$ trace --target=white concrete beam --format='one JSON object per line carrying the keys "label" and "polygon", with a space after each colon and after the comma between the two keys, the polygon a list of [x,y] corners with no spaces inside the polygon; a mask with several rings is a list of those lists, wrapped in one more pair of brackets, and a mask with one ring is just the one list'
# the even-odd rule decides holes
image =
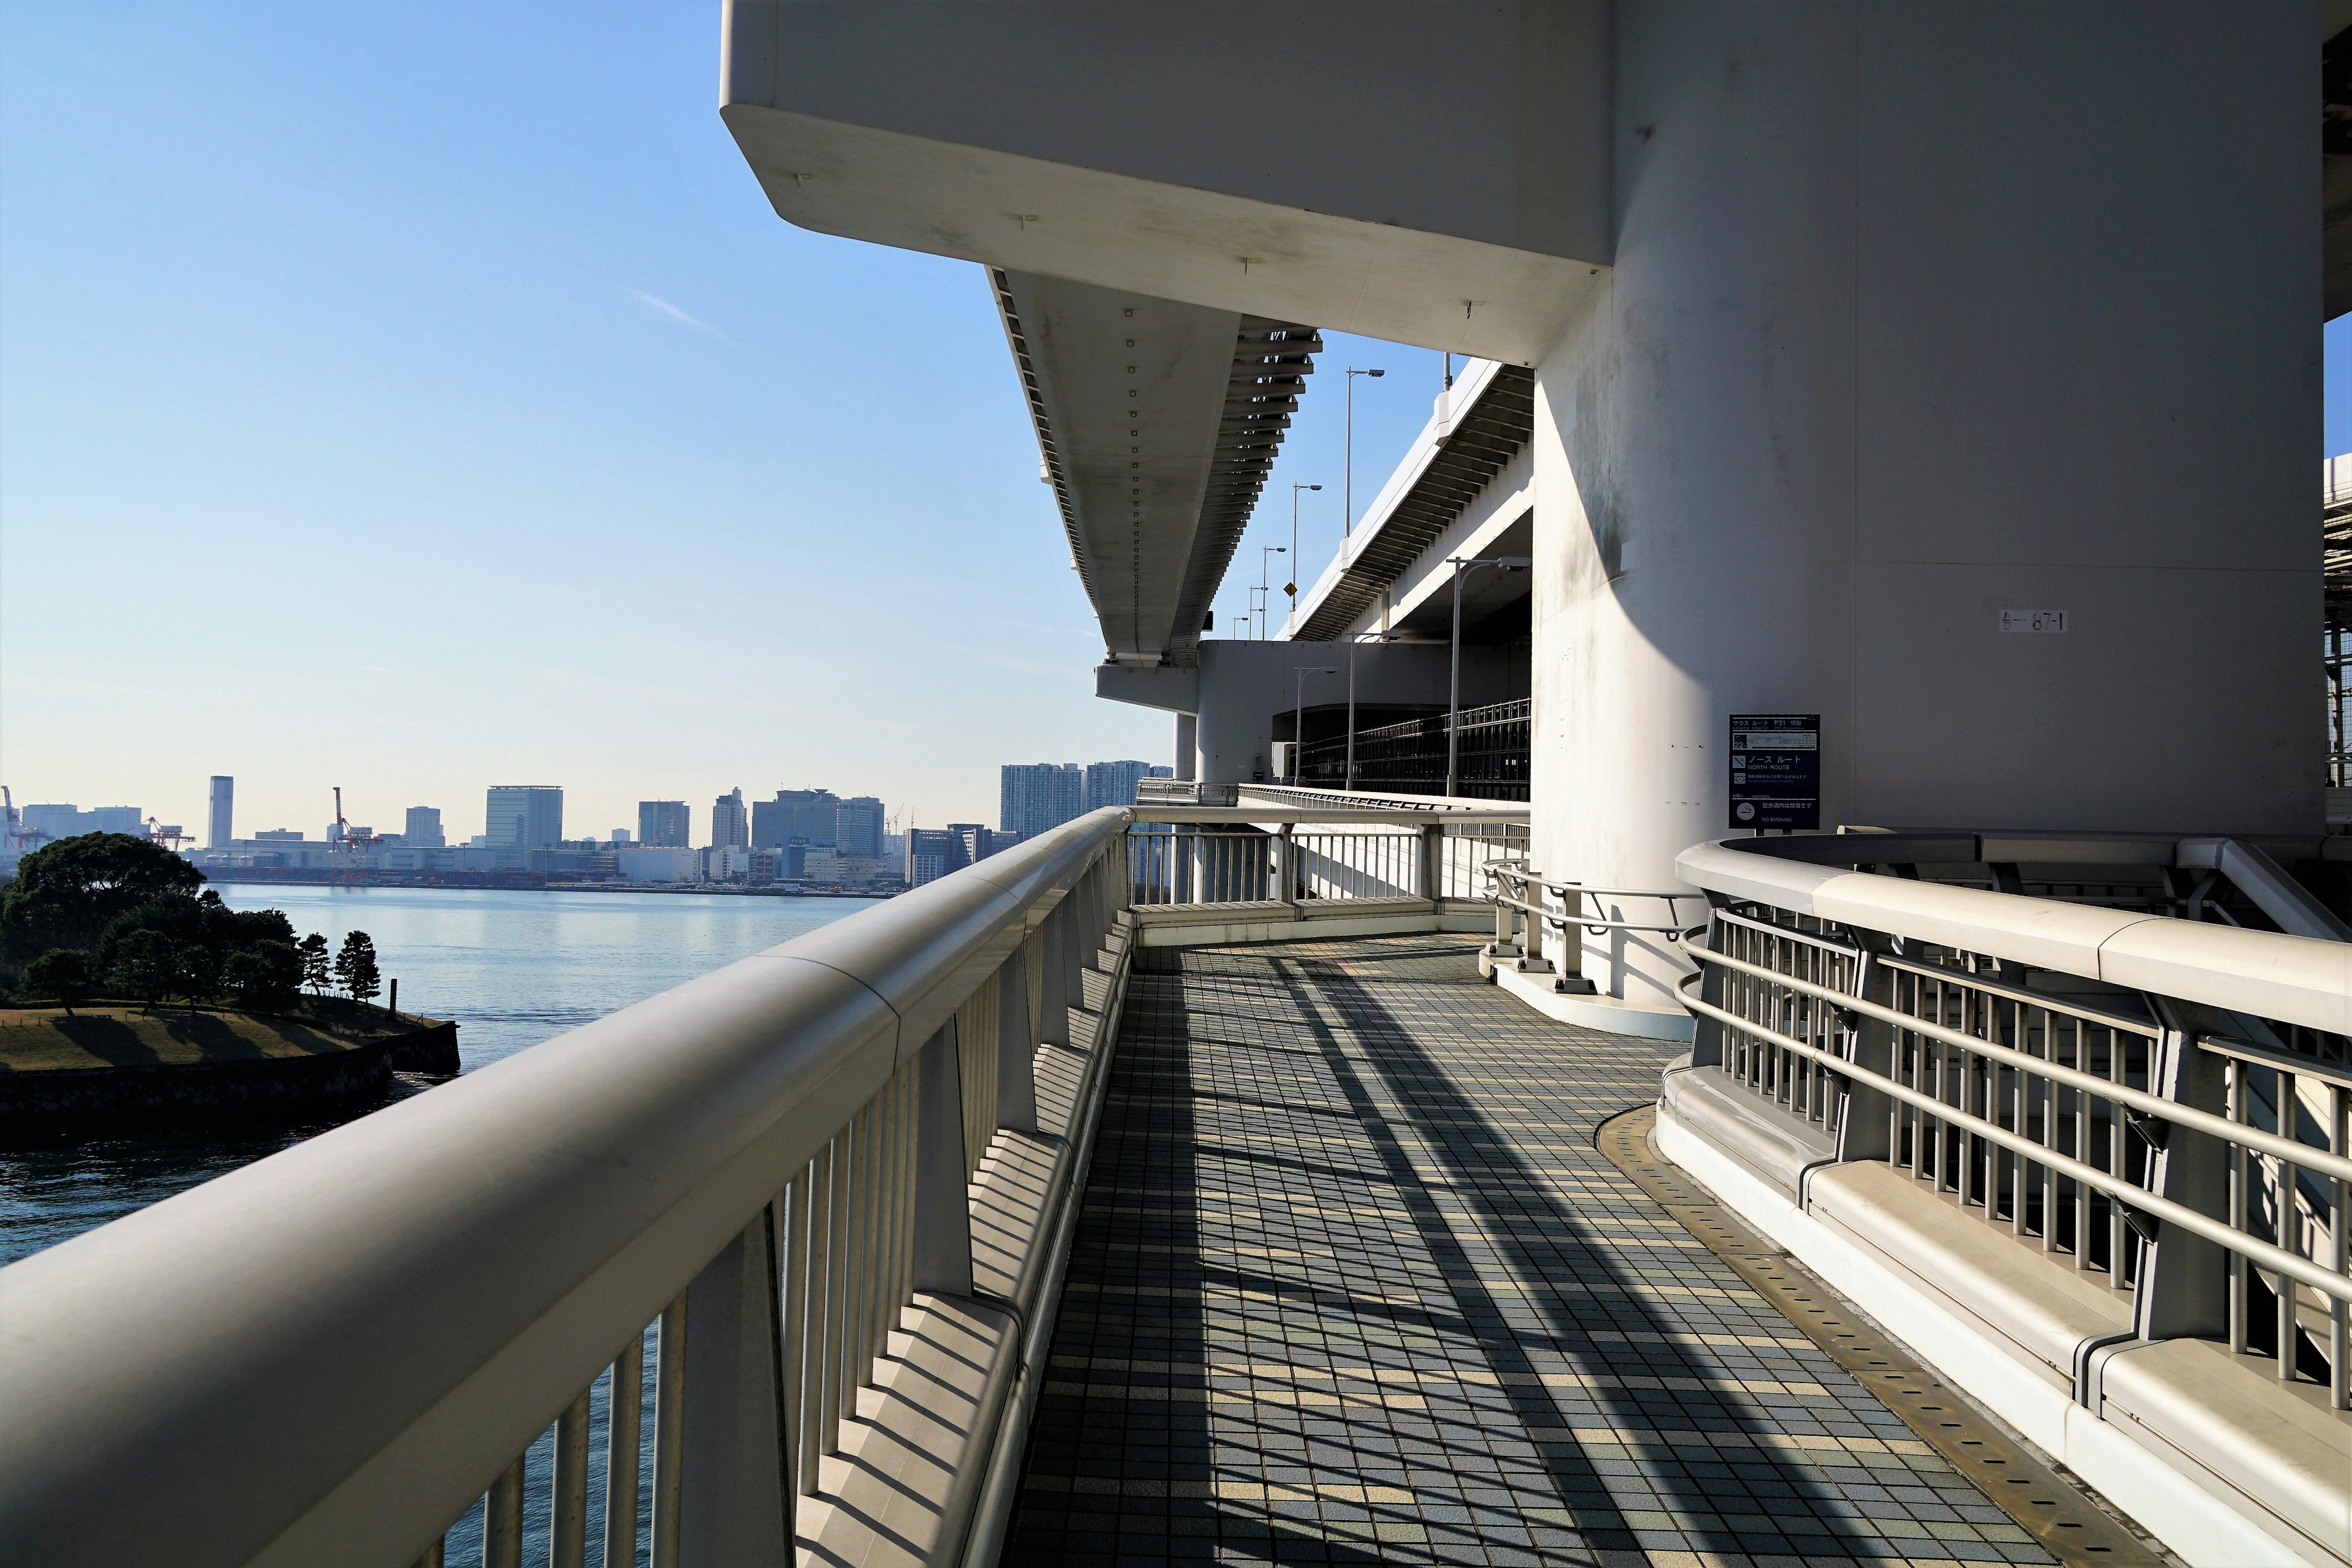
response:
{"label": "white concrete beam", "polygon": [[1431,6],[1417,0],[1199,0],[1180,7],[1104,6],[1077,0],[1005,6],[884,0],[851,6],[812,0],[730,0],[720,111],[780,216],[824,232],[1129,291],[1531,365],[1567,324],[1580,294],[1610,258],[1609,7],[1596,0],[1495,0]]}

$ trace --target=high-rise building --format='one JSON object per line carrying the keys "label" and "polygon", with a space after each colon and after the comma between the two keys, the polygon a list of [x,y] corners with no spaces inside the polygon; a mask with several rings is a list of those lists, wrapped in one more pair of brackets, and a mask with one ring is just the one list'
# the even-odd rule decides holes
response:
{"label": "high-rise building", "polygon": [[773,800],[752,804],[751,825],[751,843],[758,847],[779,847],[793,836],[803,837],[813,846],[830,847],[835,843],[835,812],[841,802],[829,789],[779,790]]}
{"label": "high-rise building", "polygon": [[906,834],[906,881],[909,888],[923,886],[971,863],[963,839],[956,828],[943,829],[909,828]]}
{"label": "high-rise building", "polygon": [[749,848],[750,843],[749,820],[740,786],[728,794],[716,798],[712,811],[711,828],[711,848],[723,850]]}
{"label": "high-rise building", "polygon": [[1084,776],[1076,763],[1004,764],[1001,773],[1000,827],[1033,838],[1081,815],[1084,799]]}
{"label": "high-rise building", "polygon": [[866,796],[841,800],[835,808],[834,838],[837,855],[843,858],[877,859],[882,858],[886,814],[884,803],[877,797]]}
{"label": "high-rise building", "polygon": [[641,801],[638,809],[637,840],[642,845],[661,847],[682,847],[690,846],[690,815],[688,804],[683,801]]}
{"label": "high-rise building", "polygon": [[414,806],[406,809],[404,826],[401,837],[403,847],[437,848],[446,847],[446,839],[439,808]]}
{"label": "high-rise building", "polygon": [[1152,774],[1152,765],[1139,760],[1092,763],[1086,767],[1083,809],[1088,812],[1106,806],[1130,806],[1136,804],[1138,780]]}
{"label": "high-rise building", "polygon": [[234,777],[227,775],[213,775],[210,779],[206,848],[226,848],[234,839],[233,820]]}
{"label": "high-rise building", "polygon": [[553,847],[562,839],[562,792],[560,786],[490,786],[488,791],[485,835],[493,847],[531,849]]}

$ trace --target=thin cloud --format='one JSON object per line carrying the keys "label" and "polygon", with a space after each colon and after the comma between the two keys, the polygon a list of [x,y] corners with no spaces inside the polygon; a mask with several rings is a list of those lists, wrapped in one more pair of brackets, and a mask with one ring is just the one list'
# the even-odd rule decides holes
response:
{"label": "thin cloud", "polygon": [[667,319],[733,346],[740,346],[730,336],[665,300],[637,289],[628,287],[625,291],[648,309]]}

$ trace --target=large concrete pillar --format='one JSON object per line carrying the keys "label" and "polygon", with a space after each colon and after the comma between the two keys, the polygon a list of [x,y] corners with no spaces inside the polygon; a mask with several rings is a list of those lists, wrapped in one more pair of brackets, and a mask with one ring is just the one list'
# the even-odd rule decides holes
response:
{"label": "large concrete pillar", "polygon": [[1197,713],[1179,711],[1175,716],[1173,777],[1182,781],[1195,780],[1198,770],[1198,737],[1199,721]]}
{"label": "large concrete pillar", "polygon": [[[2309,111],[2319,28],[2308,7],[1624,4],[1616,14],[1614,261],[1538,367],[1535,858],[1544,871],[1614,888],[1671,888],[1679,850],[1726,831],[1727,716],[1743,710],[1822,715],[1823,824],[2309,833],[2319,828],[2318,551],[2307,474],[2319,427],[2320,208]],[[1628,1000],[1666,1004],[1682,962],[1661,942],[1589,943],[1587,973]],[[2063,634],[2004,632],[2001,610],[2066,611]]]}

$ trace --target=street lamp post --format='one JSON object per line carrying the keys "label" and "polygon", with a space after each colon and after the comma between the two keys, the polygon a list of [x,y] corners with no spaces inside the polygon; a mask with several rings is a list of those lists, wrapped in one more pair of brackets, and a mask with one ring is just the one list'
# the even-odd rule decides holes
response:
{"label": "street lamp post", "polygon": [[1291,780],[1294,788],[1300,784],[1302,774],[1303,745],[1303,678],[1307,673],[1337,675],[1337,668],[1324,667],[1296,667],[1295,671],[1294,731]]}
{"label": "street lamp post", "polygon": [[1289,550],[1292,559],[1289,563],[1291,581],[1286,584],[1286,592],[1290,597],[1290,610],[1294,617],[1297,605],[1297,574],[1298,499],[1302,490],[1320,491],[1320,484],[1306,484],[1293,483],[1291,487],[1294,493],[1293,543]]}
{"label": "street lamp post", "polygon": [[[1261,584],[1256,587],[1259,593],[1268,595],[1270,608],[1270,585],[1269,561],[1271,553],[1286,553],[1286,547],[1262,546]],[[1265,621],[1262,616],[1260,622],[1260,637],[1264,639]]]}
{"label": "street lamp post", "polygon": [[1346,371],[1346,408],[1344,458],[1346,471],[1343,481],[1343,536],[1352,535],[1352,386],[1354,378],[1360,375],[1379,378],[1384,376],[1384,369],[1360,369],[1350,366]]}
{"label": "street lamp post", "polygon": [[1532,559],[1517,557],[1493,558],[1452,558],[1450,563],[1454,566],[1452,634],[1450,667],[1446,795],[1451,798],[1455,793],[1458,750],[1459,669],[1462,578],[1466,570],[1490,566],[1508,572],[1530,567]]}
{"label": "street lamp post", "polygon": [[1348,730],[1345,771],[1345,789],[1351,793],[1355,786],[1356,694],[1356,649],[1359,644],[1366,640],[1384,643],[1394,639],[1402,634],[1382,629],[1354,634],[1349,640],[1348,676]]}

